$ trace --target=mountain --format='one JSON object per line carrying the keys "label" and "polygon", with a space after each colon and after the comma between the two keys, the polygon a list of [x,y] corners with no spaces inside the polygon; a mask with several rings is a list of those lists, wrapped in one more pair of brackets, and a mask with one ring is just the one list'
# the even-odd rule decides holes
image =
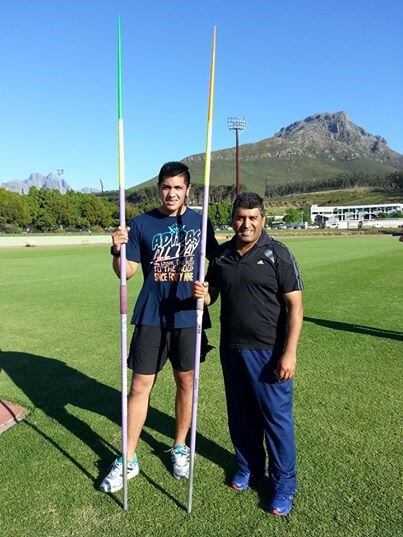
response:
{"label": "mountain", "polygon": [[[35,172],[30,175],[28,179],[23,181],[17,180],[10,181],[0,184],[0,187],[6,188],[8,190],[22,194],[27,194],[31,186],[35,186],[39,189],[45,189],[58,190],[61,194],[65,194],[69,190],[73,190],[71,186],[63,179],[53,173],[50,173],[46,176],[36,172]],[[99,192],[99,189],[89,187],[85,187],[78,191],[85,194],[90,193],[95,193]]]}
{"label": "mountain", "polygon": [[[267,184],[282,184],[298,182],[313,182],[333,177],[342,173],[357,173],[383,176],[395,171],[403,169],[403,155],[391,150],[383,137],[366,132],[363,128],[350,121],[346,112],[341,111],[336,113],[319,113],[285,127],[273,136],[254,143],[240,145],[240,180],[249,190],[263,194]],[[235,147],[212,152],[211,173],[211,184],[233,185],[235,173]],[[52,172],[46,176],[33,172],[26,181],[17,180],[4,183],[0,186],[13,191],[26,194],[31,186],[42,188],[55,189],[62,193],[72,189],[68,183]],[[188,156],[182,160],[189,166],[193,184],[203,183],[205,153]],[[145,187],[156,185],[156,177],[127,190],[128,194]],[[85,193],[97,192],[97,189],[86,187],[80,190]]]}
{"label": "mountain", "polygon": [[35,186],[39,189],[48,189],[57,190],[63,194],[72,189],[70,185],[63,179],[53,173],[49,173],[46,177],[37,172],[30,174],[29,178],[23,181],[15,180],[0,184],[0,186],[12,191],[22,194],[27,194],[31,186]]}
{"label": "mountain", "polygon": [[[319,113],[285,127],[273,136],[254,143],[240,145],[240,182],[246,186],[248,190],[263,193],[267,184],[280,184],[305,181],[310,182],[321,179],[326,179],[341,173],[362,173],[385,175],[394,171],[403,169],[403,156],[389,148],[385,139],[381,136],[369,134],[362,128],[350,121],[346,112],[341,111],[336,113]],[[235,169],[235,147],[212,152],[211,181],[214,185],[229,185],[234,183]],[[189,166],[193,183],[202,183],[204,170],[204,154],[197,154],[186,157],[182,162]],[[156,177],[132,188],[128,192],[155,185]]]}

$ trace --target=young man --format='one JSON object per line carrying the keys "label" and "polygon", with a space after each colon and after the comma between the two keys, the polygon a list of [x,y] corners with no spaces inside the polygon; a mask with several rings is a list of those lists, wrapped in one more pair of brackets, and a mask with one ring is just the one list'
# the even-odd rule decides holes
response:
{"label": "young man", "polygon": [[292,403],[292,381],[296,366],[296,351],[303,321],[302,292],[302,282],[298,267],[290,251],[281,243],[268,236],[264,229],[264,208],[262,198],[256,194],[248,193],[237,196],[233,206],[232,220],[235,236],[229,241],[220,246],[218,253],[209,266],[205,285],[195,282],[193,296],[197,299],[203,297],[206,305],[212,304],[220,292],[221,298],[221,340],[220,353],[225,385],[230,435],[235,449],[238,471],[232,478],[231,487],[240,491],[247,489],[252,478],[265,474],[265,440],[269,457],[269,482],[271,493],[269,512],[278,515],[286,515],[291,511],[293,497],[296,492],[296,460]]}
{"label": "young man", "polygon": [[[190,187],[190,174],[187,166],[179,162],[168,162],[161,167],[158,180],[158,190],[161,206],[132,219],[127,229],[117,228],[113,234],[113,270],[120,277],[120,247],[126,242],[127,268],[127,278],[132,278],[141,262],[144,279],[143,285],[135,306],[132,321],[136,326],[129,351],[128,366],[133,372],[128,402],[128,479],[136,476],[139,472],[136,450],[141,431],[146,419],[151,391],[158,373],[163,367],[167,359],[171,360],[176,387],[175,411],[176,417],[176,431],[172,450],[173,474],[176,479],[189,478],[189,449],[185,443],[191,420],[194,356],[196,332],[196,318],[195,301],[192,296],[192,286],[197,277],[201,235],[201,216],[185,206]],[[123,487],[122,462],[121,457],[114,462],[110,471],[100,485],[100,491],[115,492]],[[208,223],[207,254],[213,255],[218,245],[214,237],[213,227]],[[206,336],[202,353],[206,350]]]}

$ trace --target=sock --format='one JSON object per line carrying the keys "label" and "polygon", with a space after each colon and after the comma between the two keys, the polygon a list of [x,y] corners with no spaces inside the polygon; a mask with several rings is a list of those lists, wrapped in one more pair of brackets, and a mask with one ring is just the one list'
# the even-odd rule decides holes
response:
{"label": "sock", "polygon": [[[133,465],[137,464],[138,460],[137,459],[137,454],[135,453],[133,457],[129,462],[128,460],[128,465],[132,466]],[[118,464],[123,464],[123,458],[121,455],[117,460]]]}

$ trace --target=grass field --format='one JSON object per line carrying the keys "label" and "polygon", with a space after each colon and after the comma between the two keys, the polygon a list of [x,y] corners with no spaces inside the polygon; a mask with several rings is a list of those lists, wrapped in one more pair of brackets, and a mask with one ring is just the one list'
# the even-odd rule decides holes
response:
{"label": "grass field", "polygon": [[[128,514],[120,508],[121,494],[107,496],[96,491],[99,481],[118,451],[120,443],[119,408],[119,330],[118,280],[112,276],[110,255],[105,245],[55,248],[5,249],[0,250],[0,396],[29,408],[28,420],[0,436],[0,533],[1,537],[61,536],[270,536],[397,536],[402,532],[401,501],[402,451],[401,447],[402,369],[402,276],[403,244],[388,236],[288,238],[287,242],[300,262],[305,282],[305,324],[299,351],[299,365],[295,385],[295,404],[299,467],[299,490],[292,515],[286,519],[273,518],[263,510],[268,498],[265,483],[244,493],[236,493],[225,485],[235,466],[226,425],[225,404],[217,350],[211,352],[201,371],[198,439],[193,514],[186,515],[187,484],[174,480],[169,473],[169,454],[164,452],[170,447],[173,428],[173,379],[168,367],[162,372],[153,394],[150,413],[139,448],[141,475],[129,483],[130,504]],[[218,346],[218,307],[211,308],[215,326],[209,333],[214,344]],[[129,282],[129,300],[133,303],[141,281]]]}

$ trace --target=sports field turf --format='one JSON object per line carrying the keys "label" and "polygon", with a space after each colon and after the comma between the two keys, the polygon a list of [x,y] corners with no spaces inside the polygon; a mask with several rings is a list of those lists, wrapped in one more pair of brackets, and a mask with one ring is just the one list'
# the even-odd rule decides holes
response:
{"label": "sports field turf", "polygon": [[[198,438],[193,513],[186,514],[187,484],[171,478],[169,452],[173,428],[173,381],[169,366],[162,372],[153,394],[149,417],[139,448],[141,475],[129,482],[129,513],[120,508],[121,492],[110,496],[97,492],[98,482],[119,450],[120,441],[119,412],[119,328],[118,281],[111,273],[111,257],[106,246],[0,249],[0,397],[29,408],[28,420],[0,436],[0,533],[1,537],[50,536],[255,536],[396,536],[401,534],[402,449],[401,434],[403,329],[402,286],[403,244],[388,236],[293,238],[284,242],[291,247],[301,266],[305,284],[305,323],[300,347],[295,396],[299,468],[299,490],[292,515],[283,520],[269,515],[264,510],[268,496],[263,482],[257,489],[238,494],[225,486],[235,466],[226,424],[225,402],[217,351],[211,352],[201,370]],[[212,308],[214,326],[209,337],[218,346],[218,306]],[[138,277],[129,283],[129,300],[133,304],[142,278]]]}

